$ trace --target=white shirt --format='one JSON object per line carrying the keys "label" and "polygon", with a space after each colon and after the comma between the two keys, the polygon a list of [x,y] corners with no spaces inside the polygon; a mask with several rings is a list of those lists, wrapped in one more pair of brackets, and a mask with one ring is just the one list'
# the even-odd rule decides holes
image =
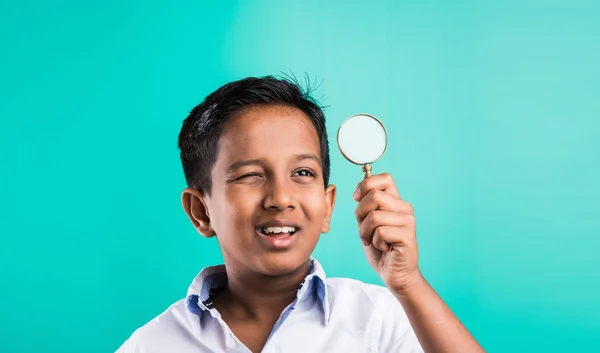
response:
{"label": "white shirt", "polygon": [[[338,353],[400,352],[404,353],[423,352],[421,347],[400,304],[387,288],[363,283],[355,280],[338,278],[326,278],[320,263],[311,257],[309,274],[299,287],[296,300],[283,311],[262,351],[266,353],[315,353],[319,352]],[[139,329],[120,347],[117,353],[158,353],[251,352],[234,335],[213,305],[211,298],[215,291],[226,286],[227,280],[224,264],[203,269],[190,286],[186,297],[170,306],[167,310]]]}

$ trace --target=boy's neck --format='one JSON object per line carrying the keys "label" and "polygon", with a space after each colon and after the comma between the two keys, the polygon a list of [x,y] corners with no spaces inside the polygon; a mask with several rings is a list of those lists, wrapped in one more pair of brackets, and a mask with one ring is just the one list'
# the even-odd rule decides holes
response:
{"label": "boy's neck", "polygon": [[[215,303],[219,311],[227,310],[229,315],[256,321],[269,320],[274,316],[279,317],[285,307],[292,303],[296,297],[299,285],[308,274],[309,266],[308,261],[292,273],[280,276],[269,276],[257,273],[245,272],[242,273],[226,266],[227,271],[228,281],[227,289],[218,296]],[[220,309],[218,304],[222,304]]]}

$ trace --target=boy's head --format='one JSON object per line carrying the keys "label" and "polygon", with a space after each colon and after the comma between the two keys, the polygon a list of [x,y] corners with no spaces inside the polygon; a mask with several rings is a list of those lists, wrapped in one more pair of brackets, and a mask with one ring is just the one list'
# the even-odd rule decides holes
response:
{"label": "boy's head", "polygon": [[206,237],[217,236],[226,263],[239,271],[251,271],[271,275],[280,275],[298,270],[306,261],[312,252],[321,233],[329,231],[329,223],[335,200],[335,187],[328,184],[330,166],[327,136],[323,112],[313,99],[296,84],[288,80],[266,77],[262,78],[249,78],[226,84],[211,94],[191,112],[184,122],[179,137],[182,164],[188,185],[182,196],[183,206],[197,230]]}

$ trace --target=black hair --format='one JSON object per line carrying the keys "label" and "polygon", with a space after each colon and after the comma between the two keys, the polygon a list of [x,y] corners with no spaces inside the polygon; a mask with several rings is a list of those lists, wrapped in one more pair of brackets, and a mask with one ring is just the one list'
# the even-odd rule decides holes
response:
{"label": "black hair", "polygon": [[278,78],[271,76],[251,77],[228,83],[222,86],[205,98],[203,102],[193,108],[183,123],[178,140],[181,161],[188,186],[205,193],[210,194],[212,184],[211,177],[211,171],[216,161],[218,150],[218,142],[225,123],[232,117],[244,109],[254,106],[275,105],[287,106],[298,109],[305,113],[316,128],[319,139],[324,183],[328,186],[330,171],[329,147],[324,114],[322,108],[312,96],[310,84],[307,79],[307,88],[303,89],[295,79],[290,77]]}

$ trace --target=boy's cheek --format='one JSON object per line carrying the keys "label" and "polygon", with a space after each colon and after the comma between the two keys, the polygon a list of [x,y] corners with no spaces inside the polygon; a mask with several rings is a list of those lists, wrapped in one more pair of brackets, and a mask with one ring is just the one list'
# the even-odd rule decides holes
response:
{"label": "boy's cheek", "polygon": [[253,201],[258,203],[264,196],[263,191],[258,188],[253,188],[243,187],[243,185],[239,185],[230,187],[226,191],[226,197],[227,203],[232,204],[247,204]]}
{"label": "boy's cheek", "polygon": [[325,196],[322,192],[306,192],[299,193],[298,198],[300,202],[305,207],[313,210],[319,212],[323,212],[325,209],[327,204]]}

